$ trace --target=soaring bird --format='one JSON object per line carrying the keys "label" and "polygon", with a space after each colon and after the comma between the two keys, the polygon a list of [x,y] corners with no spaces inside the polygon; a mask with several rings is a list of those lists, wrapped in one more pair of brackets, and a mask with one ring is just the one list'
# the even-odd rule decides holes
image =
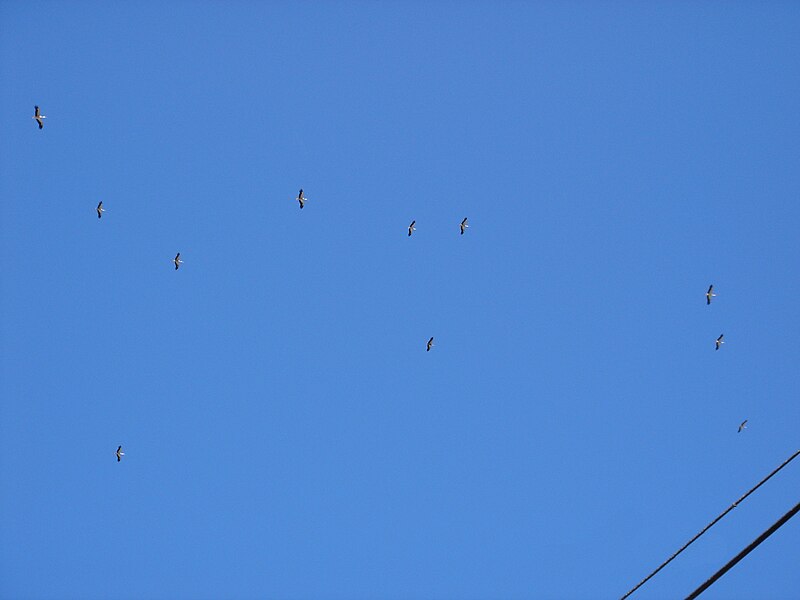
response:
{"label": "soaring bird", "polygon": [[714,284],[710,285],[706,294],[707,301],[707,305],[711,305],[711,299],[717,295],[713,293],[713,285]]}
{"label": "soaring bird", "polygon": [[720,346],[725,342],[723,340],[724,334],[722,334],[716,339],[715,350],[719,350]]}
{"label": "soaring bird", "polygon": [[308,200],[303,194],[303,189],[301,188],[299,192],[298,196],[296,199],[299,203],[301,210],[304,206],[304,202]]}
{"label": "soaring bird", "polygon": [[40,130],[43,129],[43,121],[46,117],[47,116],[41,114],[39,106],[35,106],[35,113],[33,117],[32,118],[36,120],[38,124]]}
{"label": "soaring bird", "polygon": [[117,450],[116,453],[117,461],[119,462],[121,461],[121,457],[125,454],[122,450],[122,446],[120,445]]}
{"label": "soaring bird", "polygon": [[177,253],[175,259],[174,257],[175,270],[178,270],[180,264],[184,263],[183,262],[180,258],[181,255],[179,251],[179,253]]}
{"label": "soaring bird", "polygon": [[432,337],[428,340],[426,349],[429,353],[430,349],[435,345],[433,343],[434,337]]}
{"label": "soaring bird", "polygon": [[465,229],[469,227],[467,223],[467,218],[464,218],[460,225],[460,234],[463,235],[465,231]]}
{"label": "soaring bird", "polygon": [[98,205],[96,210],[97,212],[98,218],[100,218],[102,217],[102,213],[106,211],[105,210],[103,207],[103,203],[101,200]]}
{"label": "soaring bird", "polygon": [[414,230],[415,232],[415,219],[414,221],[413,219],[408,228],[408,236],[411,236],[413,232]]}
{"label": "soaring bird", "polygon": [[737,432],[738,433],[742,432],[746,427],[746,425],[748,421],[746,418],[740,425]]}

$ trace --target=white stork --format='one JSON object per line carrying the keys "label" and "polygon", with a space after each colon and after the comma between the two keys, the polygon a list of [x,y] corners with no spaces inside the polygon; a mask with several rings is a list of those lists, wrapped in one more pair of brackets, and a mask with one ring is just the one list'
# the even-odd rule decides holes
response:
{"label": "white stork", "polygon": [[711,299],[717,295],[713,293],[713,285],[714,284],[710,285],[706,294],[707,304],[708,305],[712,304],[711,303]]}
{"label": "white stork", "polygon": [[745,419],[740,425],[737,432],[738,433],[742,432],[746,427],[746,425],[748,421],[748,419]]}
{"label": "white stork", "polygon": [[434,342],[433,344],[434,337],[432,337],[427,341],[426,351],[429,352],[434,345]]}
{"label": "white stork", "polygon": [[415,225],[416,221],[414,220],[413,219],[408,228],[408,236],[410,237],[415,229],[416,231]]}
{"label": "white stork", "polygon": [[463,235],[465,231],[469,226],[467,223],[467,218],[464,218],[461,223],[460,226],[460,234]]}
{"label": "white stork", "polygon": [[120,445],[117,450],[115,454],[116,454],[117,460],[119,462],[121,461],[121,457],[125,455],[125,454],[122,450],[122,446]]}
{"label": "white stork", "polygon": [[719,350],[721,346],[724,342],[723,340],[724,334],[722,334],[716,339],[715,350]]}
{"label": "white stork", "polygon": [[175,270],[179,269],[180,264],[184,263],[183,262],[180,258],[181,254],[178,252],[175,257],[173,261],[175,266]]}
{"label": "white stork", "polygon": [[101,200],[98,205],[96,210],[97,212],[98,218],[100,218],[102,217],[102,213],[106,211],[105,210],[103,207],[103,203]]}
{"label": "white stork", "polygon": [[33,117],[32,118],[37,121],[39,129],[43,129],[43,121],[46,117],[47,116],[41,114],[40,112],[40,108],[39,106],[35,106],[35,113]]}
{"label": "white stork", "polygon": [[301,188],[299,192],[298,196],[296,199],[299,203],[301,210],[304,206],[304,202],[308,200],[303,194],[303,189]]}

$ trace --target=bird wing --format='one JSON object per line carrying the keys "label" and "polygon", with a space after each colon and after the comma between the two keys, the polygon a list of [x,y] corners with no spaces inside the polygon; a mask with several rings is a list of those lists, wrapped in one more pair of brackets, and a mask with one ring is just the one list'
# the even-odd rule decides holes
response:
{"label": "bird wing", "polygon": [[464,225],[466,225],[467,221],[467,218],[464,218],[461,224]]}
{"label": "bird wing", "polygon": [[97,209],[100,209],[102,206],[103,202],[101,201],[100,201],[97,207]]}
{"label": "bird wing", "polygon": [[122,448],[121,444],[120,446],[118,446],[117,452],[118,454],[121,450]]}
{"label": "bird wing", "polygon": [[40,116],[40,110],[39,106],[35,106],[35,117],[39,118],[38,117]]}
{"label": "bird wing", "polygon": [[713,284],[709,286],[707,294],[711,294],[711,293],[713,289]]}
{"label": "bird wing", "polygon": [[40,117],[35,120],[37,120],[38,126],[40,130],[43,129],[43,123]]}

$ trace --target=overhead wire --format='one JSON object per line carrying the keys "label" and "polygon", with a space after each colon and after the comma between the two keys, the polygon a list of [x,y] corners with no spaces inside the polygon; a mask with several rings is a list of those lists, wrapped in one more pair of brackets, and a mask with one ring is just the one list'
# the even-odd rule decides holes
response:
{"label": "overhead wire", "polygon": [[768,529],[752,542],[738,554],[687,597],[686,600],[693,600],[696,598],[748,554],[784,524],[798,512],[800,512],[800,501]]}
{"label": "overhead wire", "polygon": [[622,596],[620,600],[624,600],[632,594],[673,560],[695,541],[743,501],[787,465],[800,454],[800,449],[799,449],[788,458],[779,466],[743,495],[687,542],[657,568],[648,575],[635,586]]}

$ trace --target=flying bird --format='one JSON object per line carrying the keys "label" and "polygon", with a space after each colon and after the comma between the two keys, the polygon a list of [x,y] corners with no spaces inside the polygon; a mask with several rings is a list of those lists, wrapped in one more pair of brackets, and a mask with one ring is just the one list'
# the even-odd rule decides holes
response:
{"label": "flying bird", "polygon": [[460,225],[460,234],[463,235],[465,231],[465,229],[469,227],[467,223],[467,218],[464,218]]}
{"label": "flying bird", "polygon": [[432,337],[428,340],[426,350],[428,353],[430,350],[434,345],[433,343],[434,337]]}
{"label": "flying bird", "polygon": [[299,192],[298,196],[296,199],[299,203],[301,210],[304,206],[304,202],[308,200],[303,194],[303,189],[301,188]]}
{"label": "flying bird", "polygon": [[415,229],[415,225],[416,221],[414,220],[413,219],[408,228],[408,236],[410,237]]}
{"label": "flying bird", "polygon": [[737,432],[738,433],[742,432],[746,427],[746,425],[748,421],[746,418],[740,425]]}
{"label": "flying bird", "polygon": [[36,120],[38,124],[39,130],[43,129],[43,121],[46,117],[47,116],[41,114],[39,106],[35,106],[35,113],[33,117],[32,118]]}
{"label": "flying bird", "polygon": [[178,270],[180,264],[184,263],[183,262],[180,258],[181,255],[179,251],[179,253],[177,253],[175,259],[174,257],[175,270]]}
{"label": "flying bird", "polygon": [[712,304],[711,303],[711,299],[717,295],[713,293],[713,285],[714,284],[710,285],[706,294],[707,304],[708,305]]}
{"label": "flying bird", "polygon": [[715,350],[719,350],[720,346],[725,342],[723,340],[724,334],[721,334],[716,340]]}
{"label": "flying bird", "polygon": [[119,462],[121,461],[121,457],[125,454],[122,450],[122,446],[120,445],[117,450],[116,453],[117,461]]}
{"label": "flying bird", "polygon": [[98,218],[100,218],[102,217],[102,213],[106,211],[105,210],[103,207],[103,203],[101,200],[98,205],[96,210],[97,212]]}

